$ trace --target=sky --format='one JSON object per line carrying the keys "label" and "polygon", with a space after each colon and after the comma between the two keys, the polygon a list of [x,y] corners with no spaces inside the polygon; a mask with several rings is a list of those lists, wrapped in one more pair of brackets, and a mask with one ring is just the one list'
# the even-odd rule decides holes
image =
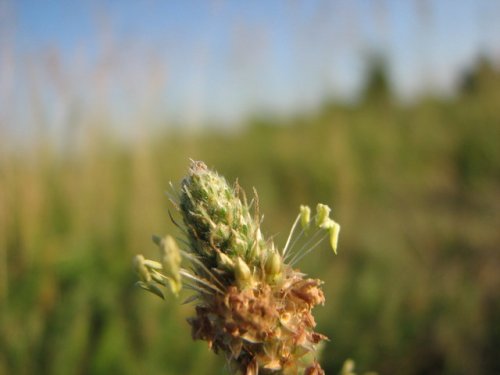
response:
{"label": "sky", "polygon": [[352,102],[360,90],[369,59],[375,53],[383,55],[389,67],[390,77],[398,97],[407,101],[428,90],[443,95],[451,94],[459,76],[483,54],[500,61],[500,0],[395,0],[267,1],[263,0],[241,1],[155,1],[151,0],[89,1],[70,1],[0,0],[0,87],[0,98],[13,114],[28,106],[34,85],[41,94],[40,106],[64,122],[69,102],[77,100],[90,106],[97,112],[113,108],[118,121],[147,113],[152,118],[165,117],[197,126],[207,121],[233,122],[255,112],[285,113],[318,107],[326,97]]}

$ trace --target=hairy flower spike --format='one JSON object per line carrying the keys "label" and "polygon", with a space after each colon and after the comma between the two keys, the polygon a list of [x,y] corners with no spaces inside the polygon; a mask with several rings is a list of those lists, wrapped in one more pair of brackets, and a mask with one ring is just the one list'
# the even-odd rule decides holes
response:
{"label": "hairy flower spike", "polygon": [[[181,290],[181,278],[188,289],[194,290],[196,294],[191,300],[197,301],[195,316],[189,319],[193,338],[207,341],[214,352],[224,352],[234,373],[249,375],[261,372],[265,374],[325,374],[316,360],[316,348],[328,338],[314,331],[316,324],[312,315],[313,308],[324,303],[324,296],[320,286],[322,281],[309,278],[291,267],[320,244],[323,238],[329,236],[331,248],[336,252],[340,226],[329,217],[331,209],[323,204],[318,204],[315,217],[311,219],[311,209],[307,206],[300,206],[300,212],[294,223],[286,244],[281,251],[277,250],[273,242],[263,236],[260,228],[261,218],[257,204],[248,203],[244,193],[237,184],[231,187],[223,177],[208,169],[204,163],[192,160],[188,176],[182,181],[179,198],[176,204],[183,222],[186,237],[185,248],[181,249],[171,236],[159,237],[154,235],[153,240],[160,248],[160,262],[152,261],[138,254],[134,259],[134,268],[140,280],[136,285],[163,298],[163,288],[168,286],[175,295]],[[181,268],[182,257],[191,264],[187,269]]]}

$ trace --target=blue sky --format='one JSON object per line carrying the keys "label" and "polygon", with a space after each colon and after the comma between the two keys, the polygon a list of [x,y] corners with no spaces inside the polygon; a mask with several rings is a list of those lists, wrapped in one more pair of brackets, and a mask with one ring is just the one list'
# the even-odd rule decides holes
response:
{"label": "blue sky", "polygon": [[308,1],[142,1],[40,1],[18,0],[5,3],[0,9],[0,31],[9,35],[8,41],[15,56],[16,86],[27,85],[26,66],[34,66],[42,86],[51,84],[51,78],[37,62],[50,51],[56,51],[60,68],[73,86],[78,86],[80,97],[88,97],[100,89],[93,80],[99,67],[107,66],[103,73],[108,88],[105,96],[125,117],[129,112],[152,110],[140,101],[154,97],[156,113],[196,124],[210,118],[231,122],[245,114],[260,110],[283,113],[299,108],[314,108],[328,95],[344,100],[352,99],[359,89],[370,51],[381,51],[386,56],[396,91],[403,98],[409,98],[426,89],[449,94],[458,76],[481,52],[498,60],[500,53],[500,2],[489,0],[402,0],[368,1],[364,0]]}

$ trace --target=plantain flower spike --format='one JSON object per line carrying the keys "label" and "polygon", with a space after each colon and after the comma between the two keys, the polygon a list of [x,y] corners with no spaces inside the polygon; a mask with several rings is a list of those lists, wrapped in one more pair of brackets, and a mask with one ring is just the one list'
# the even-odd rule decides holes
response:
{"label": "plantain flower spike", "polygon": [[[165,286],[176,296],[184,283],[196,294],[189,300],[196,301],[195,315],[187,320],[191,326],[193,339],[205,340],[215,353],[224,353],[234,374],[255,375],[259,373],[280,375],[291,374],[325,374],[319,363],[317,349],[328,338],[316,331],[312,311],[315,306],[325,304],[320,280],[308,277],[292,267],[327,237],[336,254],[340,226],[329,217],[331,210],[327,205],[318,204],[315,216],[311,219],[311,208],[302,205],[283,248],[279,250],[271,240],[265,238],[260,228],[262,217],[258,211],[257,196],[249,202],[238,184],[230,186],[224,178],[208,168],[203,162],[191,161],[189,172],[182,182],[175,204],[183,223],[179,225],[185,237],[180,248],[172,236],[152,237],[161,250],[159,262],[147,259],[142,255],[135,256],[133,266],[139,278],[138,286],[164,299]],[[180,267],[183,260],[190,265],[186,268]]]}

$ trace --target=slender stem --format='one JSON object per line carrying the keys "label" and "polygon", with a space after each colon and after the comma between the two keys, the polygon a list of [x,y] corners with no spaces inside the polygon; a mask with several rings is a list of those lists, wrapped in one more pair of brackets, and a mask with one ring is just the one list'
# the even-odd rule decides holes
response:
{"label": "slender stem", "polygon": [[[306,242],[302,244],[302,245],[298,250],[294,250],[288,253],[288,257],[286,257],[285,261],[286,261],[291,258],[293,259],[294,257],[306,248],[314,241],[317,239],[318,235],[321,231],[318,227],[317,229]],[[293,242],[292,249],[294,249],[295,244],[298,240],[298,238]],[[301,237],[303,233],[301,233],[300,238]]]}
{"label": "slender stem", "polygon": [[286,253],[293,234],[298,223],[300,219],[300,213],[295,220],[293,224],[288,237],[285,245],[283,249],[282,255],[285,256]]}
{"label": "slender stem", "polygon": [[220,287],[224,289],[224,286],[222,282],[208,269],[202,261],[201,261],[195,256],[185,251],[181,250],[181,254],[195,264],[201,267]]}
{"label": "slender stem", "polygon": [[323,237],[322,237],[311,247],[306,251],[301,254],[300,253],[300,252],[296,254],[296,256],[290,261],[290,265],[292,265],[292,266],[299,261],[305,256],[310,253],[327,237],[328,233],[325,233]]}
{"label": "slender stem", "polygon": [[208,287],[221,294],[224,294],[224,292],[216,286],[212,284],[208,281],[201,278],[190,273],[186,270],[181,268],[180,273],[183,276],[187,278],[195,281],[203,285]]}

